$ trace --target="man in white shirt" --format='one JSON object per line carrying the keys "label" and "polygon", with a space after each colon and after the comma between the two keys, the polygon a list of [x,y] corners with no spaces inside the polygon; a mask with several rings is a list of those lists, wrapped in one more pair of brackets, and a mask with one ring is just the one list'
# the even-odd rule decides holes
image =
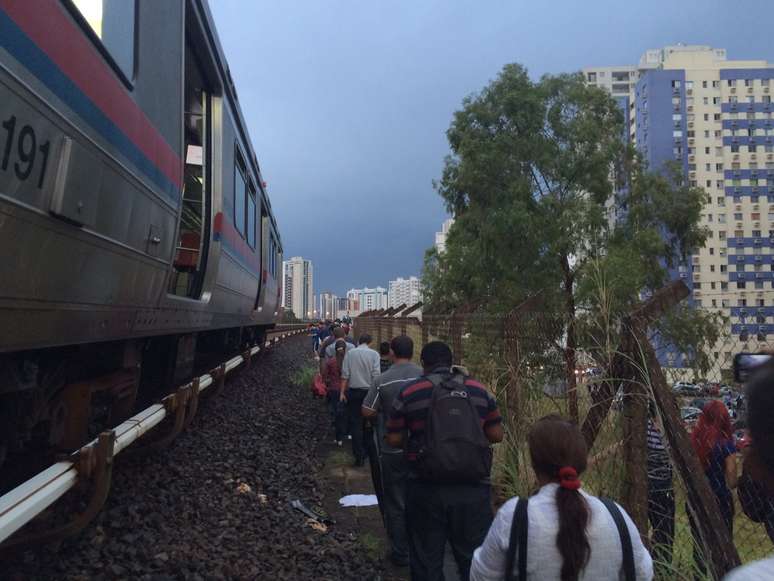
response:
{"label": "man in white shirt", "polygon": [[363,401],[376,378],[380,376],[380,358],[378,352],[369,348],[373,338],[367,334],[360,336],[358,347],[348,352],[345,356],[341,375],[342,379],[342,385],[340,393],[340,400],[347,403],[347,413],[352,440],[352,444],[355,466],[363,466],[365,461],[365,455],[363,421],[361,417],[361,409]]}

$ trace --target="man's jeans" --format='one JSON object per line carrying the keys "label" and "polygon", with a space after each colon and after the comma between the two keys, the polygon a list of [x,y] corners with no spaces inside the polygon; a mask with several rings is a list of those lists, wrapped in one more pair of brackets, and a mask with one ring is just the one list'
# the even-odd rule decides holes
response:
{"label": "man's jeans", "polygon": [[382,452],[380,457],[383,493],[383,515],[388,536],[392,546],[392,556],[396,561],[409,562],[409,545],[406,527],[406,484],[408,473],[408,466],[403,453],[386,453]]}
{"label": "man's jeans", "polygon": [[407,483],[406,510],[407,528],[409,537],[411,581],[443,581],[444,550],[447,540],[451,547],[463,581],[468,581],[473,551],[483,543],[493,519],[491,503],[491,488],[489,484],[438,484],[409,479]]}
{"label": "man's jeans", "polygon": [[349,423],[349,432],[352,437],[352,445],[354,460],[359,464],[363,464],[366,454],[364,442],[363,420],[361,414],[361,407],[364,399],[369,389],[349,388],[346,393],[347,401],[347,412]]}

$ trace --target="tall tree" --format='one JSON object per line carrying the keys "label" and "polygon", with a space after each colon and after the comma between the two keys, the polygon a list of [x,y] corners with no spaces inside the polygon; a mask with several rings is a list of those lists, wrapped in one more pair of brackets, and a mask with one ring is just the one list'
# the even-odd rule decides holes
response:
{"label": "tall tree", "polygon": [[[590,291],[600,272],[622,267],[613,277],[616,292],[607,308],[621,309],[635,300],[642,290],[661,284],[674,257],[702,243],[704,234],[697,225],[703,192],[674,179],[648,174],[625,143],[623,114],[613,99],[599,88],[586,86],[581,75],[546,76],[533,83],[523,66],[510,64],[481,93],[466,99],[447,132],[452,154],[446,158],[442,178],[434,185],[456,219],[448,238],[445,254],[428,253],[424,280],[431,308],[446,310],[460,304],[483,304],[487,310],[504,313],[529,296],[541,293],[547,310],[560,314],[562,333],[549,339],[561,343],[571,416],[578,417],[575,377],[580,321],[601,304]],[[611,219],[611,210],[625,201],[625,217],[617,221]],[[627,192],[624,200],[615,199],[619,191]]]}

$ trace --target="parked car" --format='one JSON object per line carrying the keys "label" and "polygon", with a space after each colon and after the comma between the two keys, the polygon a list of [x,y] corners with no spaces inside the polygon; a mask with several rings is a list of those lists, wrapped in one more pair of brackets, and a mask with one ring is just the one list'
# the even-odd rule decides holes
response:
{"label": "parked car", "polygon": [[680,409],[681,417],[684,422],[690,426],[696,423],[698,419],[702,412],[699,408],[691,406],[687,406]]}
{"label": "parked car", "polygon": [[692,400],[691,401],[689,405],[691,407],[697,408],[703,411],[703,407],[709,402],[713,400],[705,398],[699,397],[701,398],[696,398]]}
{"label": "parked car", "polygon": [[704,385],[703,392],[704,395],[712,397],[717,397],[720,393],[720,385],[717,383],[709,383]]}
{"label": "parked car", "polygon": [[678,394],[686,396],[695,395],[693,396],[701,395],[701,389],[694,384],[689,382],[676,382],[673,386],[673,391]]}
{"label": "parked car", "polygon": [[719,395],[722,396],[729,395],[733,393],[734,393],[734,391],[732,387],[726,384],[721,384],[719,387]]}

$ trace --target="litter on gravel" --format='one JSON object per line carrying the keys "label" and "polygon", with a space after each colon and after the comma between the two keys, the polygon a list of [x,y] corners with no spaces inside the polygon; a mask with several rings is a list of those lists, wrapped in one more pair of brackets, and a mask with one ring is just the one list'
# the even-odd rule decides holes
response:
{"label": "litter on gravel", "polygon": [[343,497],[339,500],[339,504],[344,507],[365,507],[378,505],[378,501],[376,495],[372,494],[352,494]]}

